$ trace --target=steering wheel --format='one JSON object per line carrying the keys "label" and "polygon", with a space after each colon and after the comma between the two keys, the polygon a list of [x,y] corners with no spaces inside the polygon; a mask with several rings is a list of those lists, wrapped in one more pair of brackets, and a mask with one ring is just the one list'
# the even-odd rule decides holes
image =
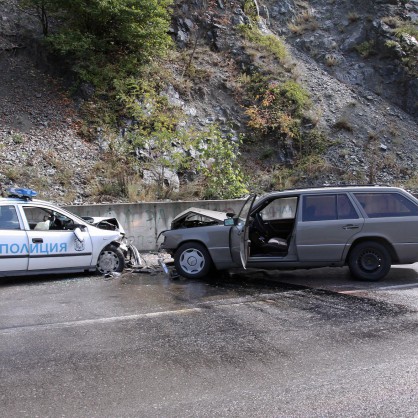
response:
{"label": "steering wheel", "polygon": [[62,229],[62,223],[60,219],[53,213],[52,213],[50,217],[50,228],[48,229],[57,230]]}
{"label": "steering wheel", "polygon": [[261,235],[264,235],[264,238],[268,238],[269,233],[268,229],[264,223],[259,212],[257,212],[254,217],[255,222],[255,227],[257,228]]}

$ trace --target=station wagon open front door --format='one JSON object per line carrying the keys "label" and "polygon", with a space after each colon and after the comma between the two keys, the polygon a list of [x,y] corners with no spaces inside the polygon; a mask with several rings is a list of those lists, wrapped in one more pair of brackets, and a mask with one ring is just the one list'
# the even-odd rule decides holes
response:
{"label": "station wagon open front door", "polygon": [[256,195],[251,195],[244,204],[237,218],[235,218],[235,224],[231,227],[230,234],[230,241],[231,255],[234,262],[239,266],[246,267],[248,257],[249,249],[249,217]]}

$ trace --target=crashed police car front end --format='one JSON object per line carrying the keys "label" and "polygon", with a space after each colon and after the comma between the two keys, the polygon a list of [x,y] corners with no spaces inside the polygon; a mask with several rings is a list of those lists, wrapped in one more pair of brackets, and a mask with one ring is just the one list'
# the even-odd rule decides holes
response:
{"label": "crashed police car front end", "polygon": [[38,194],[30,189],[11,188],[9,192],[9,197],[0,199],[0,276],[5,276],[54,273],[60,272],[98,271],[103,274],[123,271],[126,266],[134,264],[138,258],[138,250],[127,241],[124,230],[115,218],[98,218],[84,219],[62,208],[45,201],[32,199]]}
{"label": "crashed police car front end", "polygon": [[120,233],[120,237],[117,241],[120,249],[123,253],[125,260],[125,265],[131,267],[136,267],[142,265],[143,263],[142,259],[136,247],[131,243],[127,239],[125,231],[123,227],[120,223],[117,218],[113,217],[102,217],[82,216],[81,218],[92,225],[100,229],[112,231],[117,231]]}

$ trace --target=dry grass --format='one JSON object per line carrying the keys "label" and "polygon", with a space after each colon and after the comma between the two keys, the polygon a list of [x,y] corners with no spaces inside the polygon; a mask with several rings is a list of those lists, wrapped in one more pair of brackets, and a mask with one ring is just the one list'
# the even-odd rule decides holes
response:
{"label": "dry grass", "polygon": [[404,22],[397,16],[386,16],[381,19],[383,23],[384,23],[393,29],[397,28],[403,25]]}
{"label": "dry grass", "polygon": [[339,61],[337,56],[336,56],[332,54],[327,54],[325,57],[325,64],[329,67],[333,67],[337,65]]}
{"label": "dry grass", "polygon": [[338,120],[337,120],[333,126],[335,129],[340,130],[344,130],[348,132],[353,132],[353,127],[349,121],[345,118],[343,117]]}
{"label": "dry grass", "polygon": [[308,10],[303,10],[303,11],[295,17],[294,22],[288,24],[288,28],[293,34],[298,35],[308,31],[313,31],[317,30],[319,26],[318,22],[315,17],[314,14],[310,8],[306,9]]}
{"label": "dry grass", "polygon": [[347,17],[347,18],[350,23],[354,23],[358,21],[360,17],[358,13],[354,11],[350,11]]}

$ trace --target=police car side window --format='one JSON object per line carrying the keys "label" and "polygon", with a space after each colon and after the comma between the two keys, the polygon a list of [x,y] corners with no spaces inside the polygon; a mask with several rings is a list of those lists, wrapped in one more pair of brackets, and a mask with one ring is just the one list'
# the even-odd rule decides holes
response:
{"label": "police car side window", "polygon": [[3,230],[13,230],[20,229],[20,226],[15,207],[12,205],[6,205],[4,206],[0,206],[0,229]]}
{"label": "police car side window", "polygon": [[24,210],[30,229],[33,230],[45,231],[50,230],[68,230],[73,229],[74,222],[66,216],[56,211],[44,208],[38,207],[25,207]]}
{"label": "police car side window", "polygon": [[24,210],[27,221],[31,230],[49,230],[49,220],[50,214],[45,210],[41,208],[35,207],[24,207]]}

